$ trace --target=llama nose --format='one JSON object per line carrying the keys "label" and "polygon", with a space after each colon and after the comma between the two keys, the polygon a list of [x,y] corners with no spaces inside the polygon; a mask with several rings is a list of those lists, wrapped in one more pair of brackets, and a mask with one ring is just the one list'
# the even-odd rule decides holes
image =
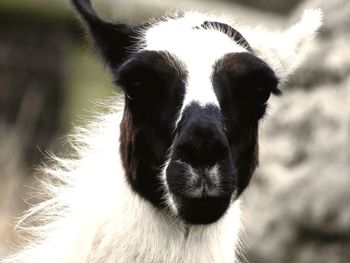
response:
{"label": "llama nose", "polygon": [[211,123],[196,123],[189,126],[181,132],[174,146],[174,158],[186,163],[194,167],[210,167],[218,162],[223,160],[227,158],[228,152],[228,144],[225,137],[223,132],[215,125]]}

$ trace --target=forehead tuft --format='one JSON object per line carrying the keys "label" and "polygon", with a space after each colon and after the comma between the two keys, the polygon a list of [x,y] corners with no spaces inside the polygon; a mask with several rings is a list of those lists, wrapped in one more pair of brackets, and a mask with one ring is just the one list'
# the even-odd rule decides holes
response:
{"label": "forehead tuft", "polygon": [[205,61],[211,65],[218,59],[227,53],[248,51],[246,49],[239,45],[228,35],[215,28],[199,28],[207,21],[215,21],[229,24],[229,22],[204,15],[200,13],[188,12],[179,17],[167,19],[155,23],[146,30],[143,35],[144,49],[158,51],[166,51],[177,56],[180,59],[186,64],[198,64],[198,62],[203,63]]}

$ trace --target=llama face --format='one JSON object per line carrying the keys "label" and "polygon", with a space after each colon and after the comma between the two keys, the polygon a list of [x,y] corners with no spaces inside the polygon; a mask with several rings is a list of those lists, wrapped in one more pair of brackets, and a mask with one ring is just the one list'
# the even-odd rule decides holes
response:
{"label": "llama face", "polygon": [[[126,96],[124,119],[122,127],[122,155],[131,185],[140,193],[158,205],[165,201],[170,203],[173,210],[187,221],[193,223],[209,223],[219,218],[227,208],[233,198],[238,196],[246,186],[256,165],[257,133],[258,121],[264,114],[267,100],[277,83],[272,70],[264,63],[248,53],[240,53],[221,58],[212,69],[209,87],[216,101],[198,102],[195,97],[186,103],[189,73],[182,63],[183,69],[179,69],[180,61],[166,53],[155,51],[144,51],[134,55],[128,62],[122,65],[118,72],[118,84],[125,90]],[[233,60],[238,64],[230,63],[224,60]],[[251,81],[252,77],[256,78],[259,82]]]}
{"label": "llama face", "polygon": [[[258,121],[264,116],[270,95],[280,93],[277,87],[279,77],[285,77],[287,73],[281,69],[284,64],[283,56],[289,53],[283,50],[268,64],[261,59],[267,57],[263,50],[254,49],[242,35],[222,21],[218,22],[214,20],[195,13],[191,13],[171,18],[166,18],[138,27],[109,23],[99,19],[91,7],[90,1],[75,0],[74,4],[87,23],[94,40],[116,77],[116,83],[121,86],[125,94],[125,104],[124,115],[121,125],[120,149],[127,180],[135,192],[159,208],[169,210],[185,222],[193,224],[206,224],[215,222],[223,215],[233,201],[241,194],[248,184],[258,161]],[[301,44],[296,42],[294,49]]]}
{"label": "llama face", "polygon": [[[267,100],[272,92],[277,93],[277,79],[272,69],[242,46],[239,41],[247,43],[242,36],[237,41],[225,30],[230,26],[201,20],[198,21],[186,16],[165,21],[148,29],[143,36],[145,43],[141,50],[131,55],[116,71],[117,82],[123,89],[126,95],[124,121],[122,127],[122,154],[129,181],[135,190],[158,206],[168,206],[176,214],[187,222],[201,224],[212,223],[222,216],[232,201],[236,199],[248,184],[257,162],[257,137],[258,121],[265,114]],[[216,27],[203,27],[212,23]],[[177,44],[176,39],[183,39]]]}

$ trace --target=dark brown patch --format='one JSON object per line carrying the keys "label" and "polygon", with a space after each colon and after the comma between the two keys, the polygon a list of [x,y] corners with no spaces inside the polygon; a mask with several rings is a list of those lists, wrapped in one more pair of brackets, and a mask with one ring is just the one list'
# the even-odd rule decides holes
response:
{"label": "dark brown patch", "polygon": [[281,94],[277,87],[278,81],[274,72],[265,62],[253,55],[248,53],[232,53],[225,56],[216,63],[212,77],[214,89],[219,101],[221,110],[223,116],[232,155],[237,168],[238,188],[239,193],[242,193],[248,184],[258,163],[259,157],[258,134],[259,120],[265,115],[268,100],[271,94]]}
{"label": "dark brown patch", "polygon": [[[164,203],[163,196],[165,195],[160,176],[161,168],[167,158],[167,153],[172,143],[174,137],[173,126],[178,112],[182,105],[186,75],[185,69],[181,70],[180,62],[165,52],[143,51],[133,56],[125,63],[120,68],[117,73],[117,84],[121,86],[125,93],[125,107],[123,119],[121,125],[120,151],[127,178],[133,190],[158,207],[162,207]],[[175,70],[174,65],[178,66]]]}

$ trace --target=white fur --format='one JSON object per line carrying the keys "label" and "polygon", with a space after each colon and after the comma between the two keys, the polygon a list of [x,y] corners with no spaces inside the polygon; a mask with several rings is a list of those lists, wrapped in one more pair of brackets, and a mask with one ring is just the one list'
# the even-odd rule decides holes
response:
{"label": "white fur", "polygon": [[[79,129],[74,137],[74,147],[78,156],[65,159],[55,158],[57,165],[45,169],[49,179],[43,186],[50,196],[48,200],[30,209],[24,217],[24,221],[32,220],[39,226],[27,228],[21,226],[29,235],[30,242],[26,248],[14,256],[1,260],[2,263],[117,263],[141,262],[146,263],[159,263],[164,262],[175,263],[223,263],[234,263],[239,224],[239,207],[237,202],[233,203],[223,217],[215,223],[207,226],[187,226],[166,213],[155,208],[148,202],[132,191],[126,181],[119,154],[119,140],[118,131],[121,115],[114,106],[112,112],[100,120],[93,123],[86,129]],[[205,20],[219,21],[215,18],[209,19],[195,13],[190,13],[183,18],[158,23],[145,34],[146,50],[164,50],[174,54],[185,64],[189,71],[189,78],[186,87],[185,106],[192,101],[196,101],[203,106],[210,104],[219,105],[211,86],[210,77],[213,63],[226,53],[245,51],[239,46],[223,34],[212,30],[193,30],[191,26],[198,26]],[[320,24],[320,12],[313,11],[305,14],[301,22],[280,36],[268,34],[259,29],[241,32],[246,37],[256,53],[274,68],[280,77],[286,77],[298,64],[297,56],[301,45],[312,37]]]}
{"label": "white fur", "polygon": [[[192,102],[196,102],[202,106],[209,104],[218,105],[218,101],[214,93],[210,77],[211,77],[214,63],[226,54],[238,52],[247,52],[247,48],[240,46],[227,36],[214,28],[209,30],[200,30],[193,28],[199,26],[205,21],[216,21],[226,23],[241,32],[251,46],[255,54],[269,64],[283,84],[287,78],[299,66],[308,50],[308,43],[313,39],[322,23],[322,12],[319,8],[305,11],[300,21],[291,27],[283,31],[270,31],[260,26],[253,28],[246,28],[234,24],[227,20],[220,19],[194,12],[189,12],[178,18],[156,23],[148,30],[144,33],[142,41],[144,45],[141,49],[160,51],[167,51],[180,60],[187,69],[189,75],[187,81],[185,99],[180,113]],[[178,119],[181,119],[181,113]]]}
{"label": "white fur", "polygon": [[194,101],[203,107],[209,104],[219,106],[219,103],[214,92],[211,79],[214,63],[226,54],[234,52],[243,52],[247,50],[240,46],[229,37],[214,28],[209,30],[199,29],[193,28],[199,26],[205,21],[218,21],[218,19],[193,12],[189,12],[182,17],[175,19],[169,19],[168,21],[157,23],[145,33],[145,45],[144,49],[149,50],[162,51],[166,51],[180,60],[187,70],[188,76],[184,101],[177,122],[181,119],[183,110]]}
{"label": "white fur", "polygon": [[119,263],[137,262],[141,263],[162,262],[189,262],[197,263],[228,262],[232,263],[234,259],[234,250],[239,224],[239,209],[238,204],[234,204],[224,216],[216,223],[209,226],[186,226],[164,212],[160,211],[132,191],[126,181],[120,160],[118,145],[118,133],[117,129],[121,113],[112,113],[99,122],[89,126],[87,130],[80,130],[75,145],[80,155],[78,159],[69,159],[59,160],[55,168],[46,170],[51,178],[51,182],[45,186],[53,198],[29,210],[28,216],[33,216],[42,223],[39,227],[27,229],[40,240],[36,243],[30,244],[28,248],[12,258],[7,259],[0,262],[33,263],[74,263],[78,262]]}

